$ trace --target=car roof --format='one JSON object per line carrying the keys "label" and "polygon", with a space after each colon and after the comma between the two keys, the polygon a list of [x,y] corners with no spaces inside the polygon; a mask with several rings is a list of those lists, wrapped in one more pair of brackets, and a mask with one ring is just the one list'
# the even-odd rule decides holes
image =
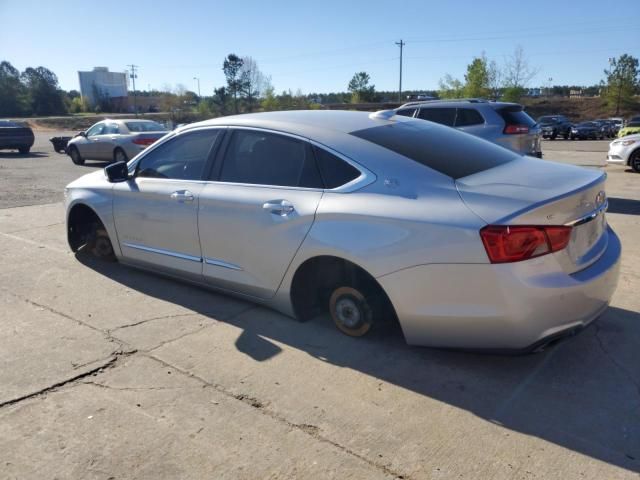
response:
{"label": "car roof", "polygon": [[440,107],[444,106],[451,107],[468,107],[478,105],[485,105],[491,108],[497,109],[498,108],[508,106],[512,106],[523,107],[520,104],[507,102],[496,102],[478,98],[464,98],[462,99],[432,100],[409,102],[402,105],[398,109],[414,107],[424,107],[422,106],[431,107]]}
{"label": "car roof", "polygon": [[329,131],[347,134],[355,131],[395,122],[413,121],[408,118],[389,115],[381,115],[368,112],[333,110],[295,110],[291,111],[281,111],[245,114],[222,117],[190,124],[177,130],[182,131],[207,126],[244,126],[269,129],[286,132],[301,136],[313,138],[312,132]]}

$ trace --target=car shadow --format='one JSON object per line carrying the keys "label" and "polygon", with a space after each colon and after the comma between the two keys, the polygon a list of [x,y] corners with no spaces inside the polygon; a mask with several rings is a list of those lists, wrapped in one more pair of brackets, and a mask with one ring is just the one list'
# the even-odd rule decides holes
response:
{"label": "car shadow", "polygon": [[4,152],[0,151],[0,159],[20,159],[37,158],[48,157],[50,154],[43,152],[32,151],[28,153],[24,154],[17,152],[12,151],[8,152],[4,151]]}
{"label": "car shadow", "polygon": [[[487,421],[527,435],[532,435],[571,450],[631,471],[640,471],[640,362],[636,351],[640,340],[640,313],[612,307],[594,324],[576,336],[553,345],[541,353],[521,356],[503,356],[407,346],[398,325],[392,325],[364,338],[356,339],[340,334],[326,315],[302,323],[267,309],[259,308],[224,321],[243,330],[235,345],[237,349],[257,362],[268,360],[283,352],[279,344],[288,345],[318,360],[349,369],[467,411]],[[216,318],[215,294],[210,291],[114,263],[101,262],[79,253],[76,258],[88,267],[130,289],[183,307],[208,317]]]}
{"label": "car shadow", "polygon": [[611,213],[615,213],[633,215],[640,215],[640,200],[629,199],[623,198],[609,197],[608,200],[609,205],[608,206],[607,212]]}

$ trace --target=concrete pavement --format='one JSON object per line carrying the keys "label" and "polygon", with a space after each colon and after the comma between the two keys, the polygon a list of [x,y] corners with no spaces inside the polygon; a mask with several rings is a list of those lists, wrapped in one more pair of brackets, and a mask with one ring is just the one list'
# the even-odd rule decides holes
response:
{"label": "concrete pavement", "polygon": [[398,331],[363,339],[344,337],[324,317],[303,324],[255,305],[111,263],[102,263],[71,254],[65,243],[62,206],[58,203],[0,209],[0,392],[0,478],[17,479],[43,478],[150,479],[253,478],[557,479],[640,479],[640,300],[638,296],[640,257],[635,246],[640,235],[640,176],[609,166],[610,223],[621,237],[624,251],[621,281],[611,307],[594,326],[538,355],[503,357],[407,347]]}

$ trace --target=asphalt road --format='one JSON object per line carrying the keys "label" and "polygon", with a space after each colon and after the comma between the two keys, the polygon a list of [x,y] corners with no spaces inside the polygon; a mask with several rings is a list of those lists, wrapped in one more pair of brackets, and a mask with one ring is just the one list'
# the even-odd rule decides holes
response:
{"label": "asphalt road", "polygon": [[[0,312],[0,478],[190,479],[321,478],[352,479],[638,479],[640,470],[640,273],[640,254],[635,247],[640,237],[640,176],[620,167],[608,167],[609,222],[621,237],[624,251],[619,286],[609,310],[591,328],[538,354],[516,357],[481,355],[406,346],[398,330],[383,337],[353,339],[340,334],[324,317],[303,324],[255,305],[123,267],[84,259],[68,252],[63,222],[62,189],[67,182],[96,167],[75,167],[66,156],[53,153],[44,140],[41,134],[31,157],[0,153]],[[606,142],[544,142],[545,158],[601,168]]]}

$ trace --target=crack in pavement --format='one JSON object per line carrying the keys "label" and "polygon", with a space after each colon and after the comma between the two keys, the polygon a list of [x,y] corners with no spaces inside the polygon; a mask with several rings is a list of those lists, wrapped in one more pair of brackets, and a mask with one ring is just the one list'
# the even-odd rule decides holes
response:
{"label": "crack in pavement", "polygon": [[63,221],[59,222],[58,222],[50,224],[44,225],[25,228],[3,232],[2,233],[10,234],[14,234],[28,231],[51,227],[52,226],[60,225],[64,225],[66,223]]}
{"label": "crack in pavement", "polygon": [[60,253],[67,255],[69,255],[72,253],[70,251],[56,248],[49,245],[24,238],[19,236],[13,235],[9,233],[0,232],[0,235],[14,240],[23,242],[28,244],[33,245],[39,248],[43,248]]}
{"label": "crack in pavement", "polygon": [[145,319],[135,322],[128,324],[122,325],[112,329],[108,329],[107,332],[111,333],[121,329],[129,328],[144,324],[145,323],[157,320],[176,318],[194,315],[198,314],[191,312],[193,313],[188,313],[167,315]]}
{"label": "crack in pavement", "polygon": [[[112,353],[110,357],[97,367],[29,394],[0,403],[0,408],[17,404],[25,400],[42,396],[48,393],[70,385],[90,384],[100,388],[120,390],[155,390],[168,389],[162,387],[118,388],[92,381],[86,382],[82,380],[88,377],[97,375],[107,369],[114,367],[120,358],[137,354],[142,355],[176,371],[183,375],[192,378],[230,398],[245,403],[258,411],[262,414],[286,426],[291,429],[300,431],[317,441],[330,445],[338,450],[363,462],[387,475],[400,479],[412,480],[409,476],[395,471],[388,465],[379,463],[321,434],[319,427],[305,423],[297,424],[290,421],[280,414],[267,408],[268,404],[248,395],[231,392],[221,385],[209,382],[203,378],[177,367],[154,356],[150,352],[167,344],[197,333],[215,324],[212,322],[195,331],[189,332],[176,338],[164,341],[148,352],[138,351],[125,342],[113,337],[110,330],[103,330],[50,307],[14,293],[5,288],[1,288],[7,293],[29,304],[63,317],[103,334],[108,341],[118,344],[120,348]],[[259,306],[252,305],[225,319],[227,322]],[[145,320],[129,325],[140,324],[150,321],[172,316],[164,316]],[[180,316],[188,314],[178,314],[173,316]]]}
{"label": "crack in pavement", "polygon": [[114,351],[109,358],[96,367],[87,371],[56,383],[31,393],[5,401],[0,402],[0,408],[7,407],[32,398],[41,396],[73,383],[76,383],[83,378],[94,375],[115,366],[119,359],[133,354],[134,352]]}
{"label": "crack in pavement", "polygon": [[318,441],[332,446],[345,453],[356,458],[374,468],[381,471],[387,475],[393,476],[397,479],[411,480],[411,477],[393,470],[387,465],[378,463],[355,451],[331,439],[320,434],[320,428],[314,425],[307,424],[303,423],[299,424],[294,423],[288,420],[283,416],[272,410],[268,409],[268,402],[263,402],[249,395],[241,393],[233,393],[220,384],[212,383],[201,377],[191,372],[184,370],[148,353],[141,352],[142,355],[159,363],[165,367],[173,369],[179,373],[202,383],[203,385],[213,389],[222,394],[237,401],[241,401],[254,408],[262,414],[292,429],[300,431],[308,435]]}

